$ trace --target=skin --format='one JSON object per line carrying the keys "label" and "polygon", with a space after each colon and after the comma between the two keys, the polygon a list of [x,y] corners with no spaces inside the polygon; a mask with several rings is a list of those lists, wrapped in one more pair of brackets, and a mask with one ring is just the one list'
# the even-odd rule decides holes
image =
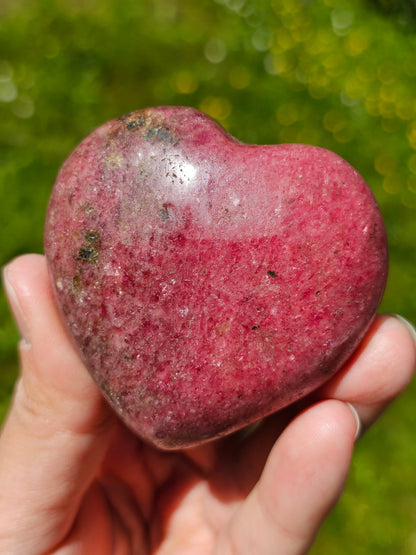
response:
{"label": "skin", "polygon": [[77,356],[61,324],[52,299],[44,257],[26,254],[10,263],[4,273],[5,287],[23,338],[20,343],[21,371],[10,411],[0,438],[0,552],[11,554],[124,554],[275,554],[293,555],[307,552],[321,524],[342,493],[357,433],[357,414],[361,423],[359,433],[363,433],[410,382],[416,360],[415,342],[408,325],[399,318],[390,316],[377,317],[357,352],[340,373],[314,395],[266,420],[258,427],[200,447],[178,452],[162,452],[144,444],[123,427],[110,410]]}

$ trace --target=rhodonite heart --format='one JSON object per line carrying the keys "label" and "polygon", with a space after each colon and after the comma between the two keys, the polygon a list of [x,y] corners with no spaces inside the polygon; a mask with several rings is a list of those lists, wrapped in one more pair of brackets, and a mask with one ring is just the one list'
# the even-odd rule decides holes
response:
{"label": "rhodonite heart", "polygon": [[239,143],[210,118],[192,108],[160,107],[134,112],[99,127],[74,150],[60,171],[51,196],[46,220],[45,248],[57,302],[68,330],[94,379],[123,421],[143,439],[165,449],[190,446],[230,433],[297,400],[327,381],[348,359],[364,335],[382,298],[387,274],[387,244],[384,226],[372,193],[355,170],[338,156],[321,148],[303,145],[256,146]]}

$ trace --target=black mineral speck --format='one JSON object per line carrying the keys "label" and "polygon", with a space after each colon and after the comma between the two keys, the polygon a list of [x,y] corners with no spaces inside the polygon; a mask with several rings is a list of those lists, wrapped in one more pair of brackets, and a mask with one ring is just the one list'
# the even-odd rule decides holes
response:
{"label": "black mineral speck", "polygon": [[176,142],[175,138],[167,127],[157,125],[148,128],[145,132],[143,136],[146,140],[154,140],[158,141],[167,142],[173,144]]}
{"label": "black mineral speck", "polygon": [[92,264],[96,263],[98,259],[98,249],[95,247],[87,245],[82,247],[81,248],[78,253],[77,259],[80,260],[88,262]]}
{"label": "black mineral speck", "polygon": [[91,229],[86,232],[85,237],[85,243],[91,246],[95,246],[97,247],[99,246],[101,241],[100,238],[99,234],[94,230]]}
{"label": "black mineral speck", "polygon": [[81,247],[78,253],[77,260],[85,261],[91,264],[95,264],[97,262],[99,255],[99,249],[101,242],[100,236],[97,231],[90,229],[85,233],[84,238],[84,243]]}
{"label": "black mineral speck", "polygon": [[133,130],[142,127],[146,124],[146,119],[144,115],[140,113],[130,113],[120,117],[119,120],[123,122],[128,130]]}

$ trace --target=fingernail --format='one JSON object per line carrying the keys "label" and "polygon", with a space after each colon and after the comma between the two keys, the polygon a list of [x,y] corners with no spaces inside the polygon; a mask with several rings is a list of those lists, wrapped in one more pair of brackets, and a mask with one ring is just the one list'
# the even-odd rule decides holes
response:
{"label": "fingernail", "polygon": [[14,289],[9,280],[9,266],[4,266],[2,274],[4,288],[8,299],[10,308],[12,312],[19,330],[22,337],[22,345],[26,347],[30,345],[30,337],[29,330],[24,313],[20,305],[18,298]]}
{"label": "fingernail", "polygon": [[413,339],[416,345],[416,330],[415,328],[410,322],[400,315],[395,313],[391,313],[390,315],[394,317],[403,323],[407,328],[412,336]]}
{"label": "fingernail", "polygon": [[354,416],[356,423],[356,431],[354,441],[356,441],[360,438],[362,430],[362,425],[360,417],[356,409],[351,403],[347,402],[346,403],[350,409]]}

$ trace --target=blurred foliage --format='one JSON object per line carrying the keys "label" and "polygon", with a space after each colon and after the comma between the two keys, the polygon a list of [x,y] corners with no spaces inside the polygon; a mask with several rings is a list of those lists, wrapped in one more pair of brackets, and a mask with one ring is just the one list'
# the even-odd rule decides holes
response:
{"label": "blurred foliage", "polygon": [[412,33],[415,29],[416,17],[416,0],[367,0],[375,6],[375,8],[381,10],[384,14],[389,16],[389,18],[396,18],[396,20],[402,27],[404,29],[408,28]]}
{"label": "blurred foliage", "polygon": [[[356,167],[370,185],[383,211],[390,242],[390,277],[382,309],[401,313],[416,322],[415,270],[416,206],[416,5],[414,0],[203,0],[26,0],[2,0],[0,7],[0,216],[1,220],[0,253],[2,264],[24,251],[42,252],[43,221],[48,197],[60,164],[82,138],[103,122],[135,109],[162,104],[193,105],[213,116],[241,141],[256,143],[301,142],[323,146],[340,154]],[[416,471],[415,415],[412,387],[358,448],[345,496],[319,536],[314,554],[416,554]],[[0,398],[2,414],[6,410],[16,371],[15,345],[18,337],[2,294],[0,301],[0,359],[2,364]]]}

